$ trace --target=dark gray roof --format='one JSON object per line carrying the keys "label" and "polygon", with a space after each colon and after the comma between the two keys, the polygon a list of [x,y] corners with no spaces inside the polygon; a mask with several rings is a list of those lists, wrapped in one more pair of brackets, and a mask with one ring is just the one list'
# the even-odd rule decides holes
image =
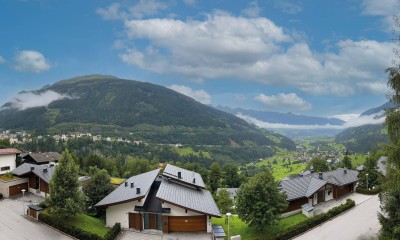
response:
{"label": "dark gray roof", "polygon": [[28,204],[28,207],[36,211],[40,211],[44,209],[40,207],[39,206],[34,204],[30,204],[29,206]]}
{"label": "dark gray roof", "polygon": [[[178,167],[168,164],[165,169],[162,175],[166,177],[166,178],[170,178],[180,182],[202,188],[206,188],[202,178],[200,174],[193,171],[191,171]],[[181,178],[178,178],[178,172],[181,172]],[[193,182],[193,179],[195,179],[195,182]]]}
{"label": "dark gray roof", "polygon": [[59,153],[55,152],[45,152],[43,153],[31,153],[27,154],[22,158],[27,159],[29,155],[33,160],[39,163],[54,161],[59,161],[61,156]]}
{"label": "dark gray roof", "polygon": [[222,226],[220,225],[212,225],[212,235],[218,238],[226,237],[226,235]]}
{"label": "dark gray roof", "polygon": [[176,183],[163,178],[161,184],[157,193],[156,197],[162,200],[171,204],[197,212],[217,217],[222,216],[210,192],[204,189],[198,189],[185,186]]}
{"label": "dark gray roof", "polygon": [[334,171],[326,172],[322,173],[322,179],[319,179],[319,173],[316,173],[303,176],[299,175],[300,176],[290,179],[282,180],[280,184],[283,192],[287,193],[287,200],[293,200],[304,197],[309,197],[319,189],[327,183],[332,184],[337,186],[341,186],[358,181],[358,172],[353,170],[345,170],[340,168]]}
{"label": "dark gray roof", "polygon": [[[11,173],[15,175],[20,176],[25,175],[31,172],[33,173],[39,177],[46,182],[49,183],[51,178],[54,173],[55,168],[54,166],[40,165],[32,164],[28,163],[24,163],[13,170]],[[48,171],[44,171],[45,168]],[[33,167],[33,171],[32,169]]]}
{"label": "dark gray roof", "polygon": [[[116,204],[130,201],[143,198],[149,191],[152,185],[160,170],[161,169],[157,169],[142,174],[131,177],[125,181],[129,184],[126,187],[124,182],[121,185],[95,205],[97,207],[112,205]],[[140,187],[140,192],[138,195],[136,188]],[[134,187],[131,189],[131,183],[134,183]]]}
{"label": "dark gray roof", "polygon": [[387,173],[386,169],[387,157],[385,156],[381,156],[378,160],[377,165],[378,171],[384,176],[386,176]]}

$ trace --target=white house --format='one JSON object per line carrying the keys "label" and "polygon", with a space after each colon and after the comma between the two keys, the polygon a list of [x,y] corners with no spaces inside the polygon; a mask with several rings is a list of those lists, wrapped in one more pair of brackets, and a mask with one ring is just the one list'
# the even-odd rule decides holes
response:
{"label": "white house", "polygon": [[10,148],[6,149],[0,149],[0,174],[4,174],[13,170],[16,168],[16,156],[21,153],[19,150],[13,148]]}
{"label": "white house", "polygon": [[113,226],[118,221],[123,228],[131,228],[140,231],[147,229],[152,229],[159,230],[165,233],[174,232],[211,232],[211,217],[221,217],[221,214],[210,192],[205,189],[205,186],[200,174],[168,164],[163,173],[159,175],[160,169],[155,170],[131,177],[98,203],[94,206],[99,207],[106,207],[106,226]]}

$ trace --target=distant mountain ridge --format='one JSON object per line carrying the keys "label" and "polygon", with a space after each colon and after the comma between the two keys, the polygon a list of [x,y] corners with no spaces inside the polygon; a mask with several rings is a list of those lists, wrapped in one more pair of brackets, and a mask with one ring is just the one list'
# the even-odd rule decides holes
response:
{"label": "distant mountain ridge", "polygon": [[[0,110],[0,128],[34,130],[38,133],[53,133],[80,131],[91,132],[95,134],[111,134],[123,136],[133,136],[137,139],[157,143],[171,143],[221,145],[246,145],[251,144],[263,146],[265,145],[285,147],[290,149],[294,148],[294,143],[282,135],[260,129],[233,115],[215,109],[197,102],[191,98],[164,87],[146,82],[120,79],[113,76],[101,75],[89,75],[60,81],[35,91],[25,92],[17,99],[4,104]],[[29,104],[23,99],[29,96],[25,94],[32,94],[39,106],[21,107]],[[45,97],[55,99],[44,106],[40,100],[46,101]]]}

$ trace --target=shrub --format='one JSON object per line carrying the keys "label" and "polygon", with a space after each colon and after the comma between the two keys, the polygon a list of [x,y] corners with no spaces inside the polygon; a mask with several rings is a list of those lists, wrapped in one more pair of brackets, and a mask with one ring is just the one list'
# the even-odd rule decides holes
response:
{"label": "shrub", "polygon": [[378,194],[381,190],[381,188],[377,187],[379,188],[371,189],[367,189],[358,187],[356,190],[357,193],[368,195],[373,195]]}
{"label": "shrub", "polygon": [[329,220],[343,212],[355,206],[355,202],[353,200],[347,199],[345,204],[343,204],[339,206],[333,208],[326,213],[315,216],[297,224],[289,228],[285,231],[280,233],[272,238],[274,240],[283,240],[292,238],[318,225]]}
{"label": "shrub", "polygon": [[121,225],[120,223],[116,223],[107,233],[105,236],[105,240],[114,240],[120,232],[121,230]]}

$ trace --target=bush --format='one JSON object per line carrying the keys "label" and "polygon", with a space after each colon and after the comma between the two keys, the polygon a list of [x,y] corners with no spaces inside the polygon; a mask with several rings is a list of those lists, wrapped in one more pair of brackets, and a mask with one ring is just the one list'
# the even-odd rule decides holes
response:
{"label": "bush", "polygon": [[114,240],[120,232],[121,230],[121,225],[120,223],[116,223],[107,233],[105,236],[105,240]]}
{"label": "bush", "polygon": [[283,240],[292,238],[318,225],[329,220],[343,212],[355,206],[355,202],[353,200],[347,199],[345,204],[343,204],[339,206],[333,208],[326,213],[315,216],[297,224],[289,228],[285,231],[280,233],[272,238],[272,239],[277,240]]}
{"label": "bush", "polygon": [[373,195],[378,194],[381,190],[381,188],[377,187],[379,188],[371,189],[367,189],[358,187],[357,189],[356,187],[356,192],[362,194],[369,195]]}

